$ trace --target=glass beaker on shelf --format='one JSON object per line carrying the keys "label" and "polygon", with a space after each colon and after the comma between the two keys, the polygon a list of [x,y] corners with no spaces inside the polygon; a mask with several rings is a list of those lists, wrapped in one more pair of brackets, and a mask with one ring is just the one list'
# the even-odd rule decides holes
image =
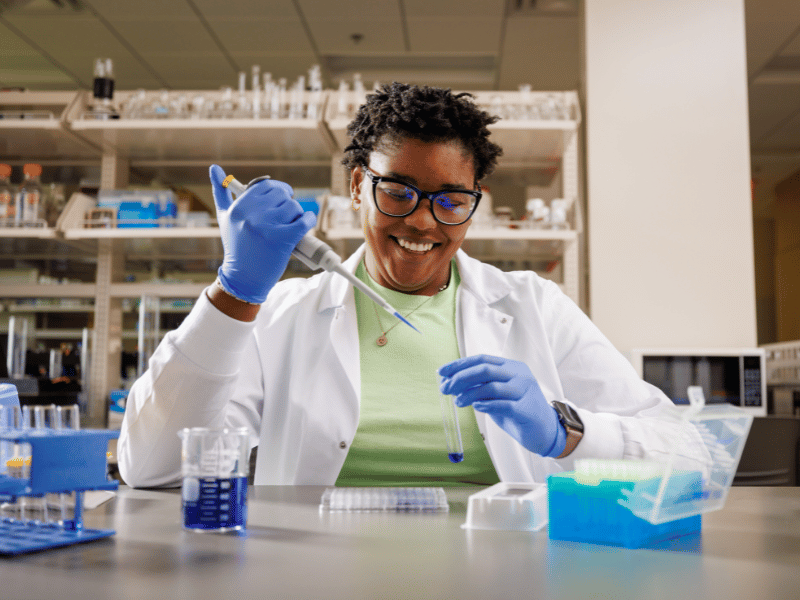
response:
{"label": "glass beaker on shelf", "polygon": [[567,214],[568,210],[568,202],[564,199],[554,199],[551,201],[550,218],[550,228],[554,230],[565,230],[569,228],[568,218]]}
{"label": "glass beaker on shelf", "polygon": [[526,224],[528,228],[537,229],[541,229],[545,227],[549,220],[550,210],[543,199],[539,198],[531,198],[526,203]]}
{"label": "glass beaker on shelf", "polygon": [[494,208],[494,215],[493,224],[495,229],[505,229],[510,228],[513,220],[513,211],[511,207],[499,206]]}
{"label": "glass beaker on shelf", "polygon": [[41,201],[42,195],[42,189],[40,179],[42,168],[39,164],[30,163],[24,165],[23,170],[25,179],[18,189],[15,202],[15,217],[18,225],[26,227],[31,227],[42,226],[45,224],[43,211],[43,206]]}
{"label": "glass beaker on shelf", "polygon": [[0,164],[0,225],[5,226],[13,226],[16,212],[15,201],[15,193],[10,181],[12,170],[11,166],[6,164]]}

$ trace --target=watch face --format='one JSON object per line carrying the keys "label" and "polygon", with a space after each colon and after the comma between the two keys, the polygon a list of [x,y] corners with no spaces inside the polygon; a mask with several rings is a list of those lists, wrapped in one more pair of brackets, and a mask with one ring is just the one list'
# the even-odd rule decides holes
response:
{"label": "watch face", "polygon": [[576,411],[571,406],[561,402],[556,401],[552,404],[557,411],[562,422],[566,427],[583,432],[584,427],[582,422]]}

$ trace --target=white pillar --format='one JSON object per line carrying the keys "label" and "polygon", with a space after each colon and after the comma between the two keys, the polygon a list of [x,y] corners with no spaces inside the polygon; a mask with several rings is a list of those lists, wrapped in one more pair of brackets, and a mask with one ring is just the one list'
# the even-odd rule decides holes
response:
{"label": "white pillar", "polygon": [[[89,424],[94,427],[103,427],[106,423],[107,401],[109,392],[120,385],[120,366],[122,346],[122,307],[120,298],[112,298],[110,294],[111,284],[120,280],[124,274],[124,259],[110,239],[99,239],[98,247],[94,324],[88,409]],[[101,189],[114,189],[123,188],[128,185],[129,171],[129,162],[113,153],[104,153],[101,162]]]}
{"label": "white pillar", "polygon": [[752,231],[744,9],[742,0],[699,1],[693,0],[588,0],[585,7],[587,174],[590,311],[593,320],[623,354],[635,347],[753,346],[757,343]]}

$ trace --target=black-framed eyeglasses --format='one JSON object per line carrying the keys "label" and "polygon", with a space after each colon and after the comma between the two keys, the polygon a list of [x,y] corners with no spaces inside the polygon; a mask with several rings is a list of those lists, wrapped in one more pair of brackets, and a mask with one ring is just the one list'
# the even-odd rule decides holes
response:
{"label": "black-framed eyeglasses", "polygon": [[457,189],[447,189],[434,192],[423,191],[408,183],[390,178],[379,176],[363,164],[363,169],[372,181],[373,196],[376,206],[380,212],[387,216],[400,217],[408,216],[416,210],[422,200],[426,198],[430,201],[431,212],[437,222],[447,225],[459,225],[468,221],[477,207],[482,195],[479,184],[477,191]]}

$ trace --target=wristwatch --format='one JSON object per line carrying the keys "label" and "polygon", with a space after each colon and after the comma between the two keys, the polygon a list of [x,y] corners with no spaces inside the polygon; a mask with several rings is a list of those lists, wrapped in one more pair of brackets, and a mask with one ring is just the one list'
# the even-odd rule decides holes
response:
{"label": "wristwatch", "polygon": [[553,401],[552,405],[556,411],[560,422],[564,425],[567,434],[566,443],[564,450],[557,458],[564,458],[573,452],[583,436],[584,430],[584,426],[578,414],[571,406],[559,401]]}

